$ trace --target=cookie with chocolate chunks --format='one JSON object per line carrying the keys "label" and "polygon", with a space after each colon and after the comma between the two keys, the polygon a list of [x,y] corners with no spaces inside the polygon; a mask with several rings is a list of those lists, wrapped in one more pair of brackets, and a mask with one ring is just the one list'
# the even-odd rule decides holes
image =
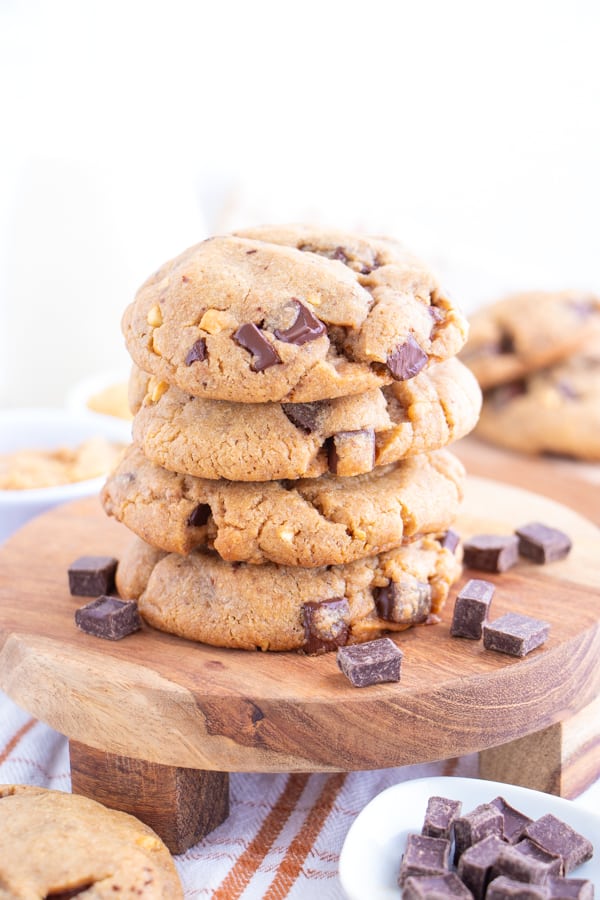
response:
{"label": "cookie with chocolate chunks", "polygon": [[300,225],[256,228],[211,238],[192,247],[164,265],[144,283],[125,312],[122,325],[129,353],[142,369],[192,396],[249,403],[275,401],[308,402],[360,393],[396,381],[410,380],[429,363],[453,357],[465,344],[468,323],[425,266],[396,241]]}

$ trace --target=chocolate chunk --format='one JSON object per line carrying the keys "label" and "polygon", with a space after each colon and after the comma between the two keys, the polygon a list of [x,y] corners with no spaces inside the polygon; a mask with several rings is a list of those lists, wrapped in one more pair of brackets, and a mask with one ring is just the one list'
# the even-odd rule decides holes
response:
{"label": "chocolate chunk", "polygon": [[291,423],[308,435],[315,431],[321,418],[326,405],[323,401],[314,401],[316,402],[298,403],[281,403],[282,410]]}
{"label": "chocolate chunk", "polygon": [[405,851],[402,858],[398,880],[400,886],[408,877],[417,876],[444,875],[448,870],[449,863],[450,843],[448,839],[438,838],[415,834],[409,834],[407,841]]}
{"label": "chocolate chunk", "polygon": [[431,610],[431,603],[432,593],[430,584],[418,581],[410,582],[391,582],[385,587],[376,589],[374,593],[374,602],[378,616],[387,621],[406,624],[415,624],[425,621]]}
{"label": "chocolate chunk", "polygon": [[405,880],[402,890],[402,900],[440,900],[445,897],[454,898],[458,900],[472,900],[473,895],[453,871],[443,875],[426,876],[418,877],[411,876]]}
{"label": "chocolate chunk", "polygon": [[45,900],[69,900],[88,890],[94,885],[94,882],[88,882],[82,885],[65,890],[56,891],[52,891],[46,895]]}
{"label": "chocolate chunk", "polygon": [[467,848],[488,836],[494,834],[501,837],[503,820],[501,812],[493,805],[484,802],[467,814],[456,818],[454,822],[455,848],[455,860],[457,864],[461,855]]}
{"label": "chocolate chunk", "polygon": [[296,321],[288,329],[282,330],[276,329],[274,332],[275,337],[283,342],[292,343],[299,345],[315,340],[327,332],[326,325],[314,315],[312,311],[294,298],[292,299],[298,310]]}
{"label": "chocolate chunk", "polygon": [[517,613],[510,612],[489,623],[483,623],[483,643],[485,648],[521,658],[545,642],[548,636],[550,625],[545,622]]}
{"label": "chocolate chunk", "polygon": [[109,593],[114,590],[115,582],[115,574],[118,562],[117,558],[106,556],[82,556],[74,561],[68,569],[68,576],[70,593],[75,596],[87,596],[96,597],[102,594]]}
{"label": "chocolate chunk", "polygon": [[200,503],[190,514],[187,520],[187,526],[200,527],[206,525],[211,514],[211,508],[209,504]]}
{"label": "chocolate chunk", "polygon": [[535,852],[535,846],[528,842],[520,842],[516,844],[505,844],[495,863],[494,870],[494,876],[505,876],[514,880],[528,883],[543,884],[550,874],[561,875],[561,858],[542,852]]}
{"label": "chocolate chunk", "polygon": [[434,322],[434,326],[445,318],[445,312],[435,305],[431,305],[428,307],[428,311],[432,318]]}
{"label": "chocolate chunk", "polygon": [[523,395],[527,392],[527,386],[525,381],[521,379],[504,384],[486,392],[486,401],[496,407],[503,407],[516,398]]}
{"label": "chocolate chunk", "polygon": [[513,535],[507,536],[482,534],[474,536],[468,541],[463,544],[464,558],[464,563],[467,567],[492,572],[504,572],[518,562],[518,538]]}
{"label": "chocolate chunk", "polygon": [[546,900],[550,897],[549,890],[546,886],[540,884],[524,883],[511,879],[505,876],[499,876],[491,881],[488,886],[486,894],[486,900]]}
{"label": "chocolate chunk", "polygon": [[340,476],[351,476],[371,471],[375,464],[375,434],[374,429],[364,429],[353,431],[345,431],[334,434],[328,443],[328,466],[331,473]]}
{"label": "chocolate chunk", "polygon": [[515,345],[514,336],[506,330],[503,330],[500,335],[497,348],[498,353],[503,354],[514,354],[516,349]]}
{"label": "chocolate chunk", "polygon": [[413,336],[410,334],[404,343],[399,345],[392,351],[387,356],[386,364],[391,376],[396,380],[401,381],[410,379],[416,376],[426,364],[428,360],[428,356],[419,345]]}
{"label": "chocolate chunk", "polygon": [[204,338],[199,338],[191,347],[186,356],[185,361],[185,365],[188,366],[192,365],[195,361],[205,361],[207,357],[207,353],[206,342]]}
{"label": "chocolate chunk", "polygon": [[590,841],[566,823],[549,813],[526,826],[523,834],[542,849],[551,854],[561,855],[563,861],[565,874],[567,874],[577,866],[591,858],[593,854],[593,847]]}
{"label": "chocolate chunk", "polygon": [[400,681],[401,673],[402,652],[390,638],[384,637],[361,644],[340,647],[337,652],[337,665],[343,673],[355,687],[363,687],[379,683]]}
{"label": "chocolate chunk", "polygon": [[507,846],[500,836],[496,834],[492,834],[469,847],[462,853],[458,865],[458,874],[465,885],[469,888],[476,900],[483,900],[487,886],[493,875],[493,869],[502,849]]}
{"label": "chocolate chunk", "polygon": [[514,843],[520,839],[523,831],[526,826],[533,821],[530,817],[526,815],[512,806],[502,797],[498,796],[491,801],[492,805],[496,806],[501,812],[503,816],[503,833],[504,839],[510,843]]}
{"label": "chocolate chunk", "polygon": [[455,531],[451,529],[448,529],[440,540],[441,546],[449,550],[454,553],[460,541],[460,535]]}
{"label": "chocolate chunk", "polygon": [[424,821],[422,828],[422,834],[432,837],[441,837],[449,840],[451,836],[454,819],[460,814],[462,807],[462,802],[443,797],[435,796],[431,796],[428,800]]}
{"label": "chocolate chunk", "polygon": [[100,596],[83,607],[75,611],[75,621],[79,628],[89,634],[110,640],[118,640],[141,628],[141,622],[136,601],[123,601],[115,597],[107,596]]}
{"label": "chocolate chunk", "polygon": [[305,641],[303,649],[307,654],[314,654],[332,651],[346,644],[349,634],[349,627],[350,607],[347,599],[338,597],[320,601],[310,601],[302,605],[303,622],[305,633]]}
{"label": "chocolate chunk", "polygon": [[593,900],[594,894],[594,887],[591,881],[584,879],[579,879],[550,876],[545,884],[549,888],[551,900]]}
{"label": "chocolate chunk", "polygon": [[456,598],[450,632],[452,636],[480,640],[482,636],[482,625],[487,619],[489,609],[495,590],[495,586],[485,580],[471,579],[463,588]]}
{"label": "chocolate chunk", "polygon": [[533,522],[516,529],[515,533],[519,540],[518,548],[520,555],[528,558],[537,563],[543,564],[564,558],[569,554],[572,544],[568,535],[558,529],[552,528],[541,523]]}
{"label": "chocolate chunk", "polygon": [[347,265],[348,261],[348,257],[341,246],[337,246],[331,254],[331,258],[342,262]]}
{"label": "chocolate chunk", "polygon": [[258,372],[281,363],[281,359],[273,347],[266,339],[258,327],[253,323],[246,323],[238,328],[234,333],[232,337],[239,345],[253,354],[253,358],[250,367],[252,371]]}

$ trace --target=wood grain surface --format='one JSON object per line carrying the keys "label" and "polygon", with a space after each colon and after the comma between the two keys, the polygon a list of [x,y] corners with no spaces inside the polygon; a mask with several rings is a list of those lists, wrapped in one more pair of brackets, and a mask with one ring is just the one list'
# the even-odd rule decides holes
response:
{"label": "wood grain surface", "polygon": [[[29,523],[0,549],[0,685],[17,703],[67,736],[92,748],[165,765],[222,771],[316,771],[378,768],[452,757],[517,740],[572,716],[600,695],[599,529],[578,514],[546,498],[477,477],[470,477],[458,527],[464,537],[483,532],[508,533],[527,521],[538,520],[563,529],[573,537],[574,547],[568,559],[542,567],[524,561],[509,572],[488,577],[498,585],[492,608],[493,617],[515,609],[551,622],[548,644],[520,660],[482,649],[481,643],[449,637],[454,589],[440,625],[414,628],[395,637],[405,654],[401,683],[354,689],[338,671],[334,654],[314,658],[293,654],[266,654],[217,649],[176,638],[147,628],[119,642],[101,641],[77,630],[73,611],[86,601],[69,596],[66,568],[82,554],[119,554],[130,535],[123,527],[105,517],[95,497],[55,509]],[[478,574],[471,570],[464,573],[463,581]]]}

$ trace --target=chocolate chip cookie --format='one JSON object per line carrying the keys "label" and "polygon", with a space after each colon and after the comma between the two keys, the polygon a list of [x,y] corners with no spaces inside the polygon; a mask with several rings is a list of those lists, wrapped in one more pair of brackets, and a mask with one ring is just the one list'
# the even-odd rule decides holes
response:
{"label": "chocolate chip cookie", "polygon": [[471,431],[478,418],[482,396],[474,375],[455,358],[428,367],[412,379],[356,395],[306,403],[278,403],[246,404],[196,398],[134,368],[130,382],[130,401],[135,414],[132,434],[148,458],[165,468],[206,478],[226,478],[240,482],[318,476],[328,471],[341,476],[353,476],[412,455],[442,447]]}
{"label": "chocolate chip cookie", "polygon": [[470,331],[468,343],[461,355],[462,360],[469,366],[484,389],[519,379],[538,369],[545,367],[565,358],[596,336],[600,336],[600,297],[577,291],[548,292],[537,291],[512,295],[480,310],[470,317]]}
{"label": "chocolate chip cookie", "polygon": [[141,369],[193,396],[249,403],[275,401],[308,402],[359,393],[390,383],[411,379],[432,360],[443,360],[456,354],[466,341],[467,321],[439,287],[429,271],[396,242],[301,226],[252,229],[209,239],[190,248],[166,264],[145,282],[123,316],[123,330],[129,352]]}
{"label": "chocolate chip cookie", "polygon": [[523,452],[560,454],[579,459],[591,461],[600,461],[600,339],[560,364],[539,371],[527,378],[501,386],[487,392],[482,414],[476,433],[490,442]]}
{"label": "chocolate chip cookie", "polygon": [[0,785],[0,896],[7,898],[73,897],[79,894],[88,898],[98,898],[139,896],[151,900],[181,900],[183,890],[172,859],[165,845],[151,829],[132,816],[106,807],[83,796],[24,785]]}
{"label": "chocolate chip cookie", "polygon": [[[332,650],[344,644],[365,642],[387,631],[400,631],[425,621],[443,607],[450,587],[461,570],[454,552],[443,546],[443,536],[426,535],[396,549],[344,565],[312,569],[266,564],[257,566],[223,561],[217,554],[198,549],[188,556],[163,553],[135,539],[122,557],[117,572],[117,582],[121,596],[138,599],[140,613],[152,627],[194,640],[217,646],[250,650],[298,650],[312,654]],[[140,595],[140,584],[146,580]]]}
{"label": "chocolate chip cookie", "polygon": [[314,567],[344,563],[390,549],[419,534],[442,531],[455,519],[462,495],[465,474],[462,464],[446,450],[420,456],[346,479],[327,474],[318,478],[289,481],[250,482],[214,481],[174,473],[153,465],[134,444],[106,483],[101,495],[104,509],[147,542],[166,551],[187,554],[199,545],[216,550],[223,559],[258,564],[272,562],[289,566]]}

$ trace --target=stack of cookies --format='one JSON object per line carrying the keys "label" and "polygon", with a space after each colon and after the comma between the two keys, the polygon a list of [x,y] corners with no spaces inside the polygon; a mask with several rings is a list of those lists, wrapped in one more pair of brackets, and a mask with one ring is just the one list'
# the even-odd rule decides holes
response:
{"label": "stack of cookies", "polygon": [[104,508],[137,535],[119,564],[117,583],[122,597],[138,599],[141,616],[152,626],[184,637],[223,647],[321,652],[407,628],[437,615],[459,570],[455,536],[450,529],[461,500],[464,478],[463,466],[444,447],[475,427],[482,397],[475,376],[455,358],[466,340],[467,323],[426,269],[395,242],[300,226],[258,228],[203,241],[164,266],[142,286],[123,318],[124,337],[135,365],[130,384],[134,442],[102,491]]}
{"label": "stack of cookies", "polygon": [[463,360],[472,370],[484,391],[484,401],[477,434],[492,443],[523,452],[558,454],[585,460],[600,460],[600,297],[575,291],[531,292],[512,295],[482,309],[472,317],[469,341],[462,355]]}

